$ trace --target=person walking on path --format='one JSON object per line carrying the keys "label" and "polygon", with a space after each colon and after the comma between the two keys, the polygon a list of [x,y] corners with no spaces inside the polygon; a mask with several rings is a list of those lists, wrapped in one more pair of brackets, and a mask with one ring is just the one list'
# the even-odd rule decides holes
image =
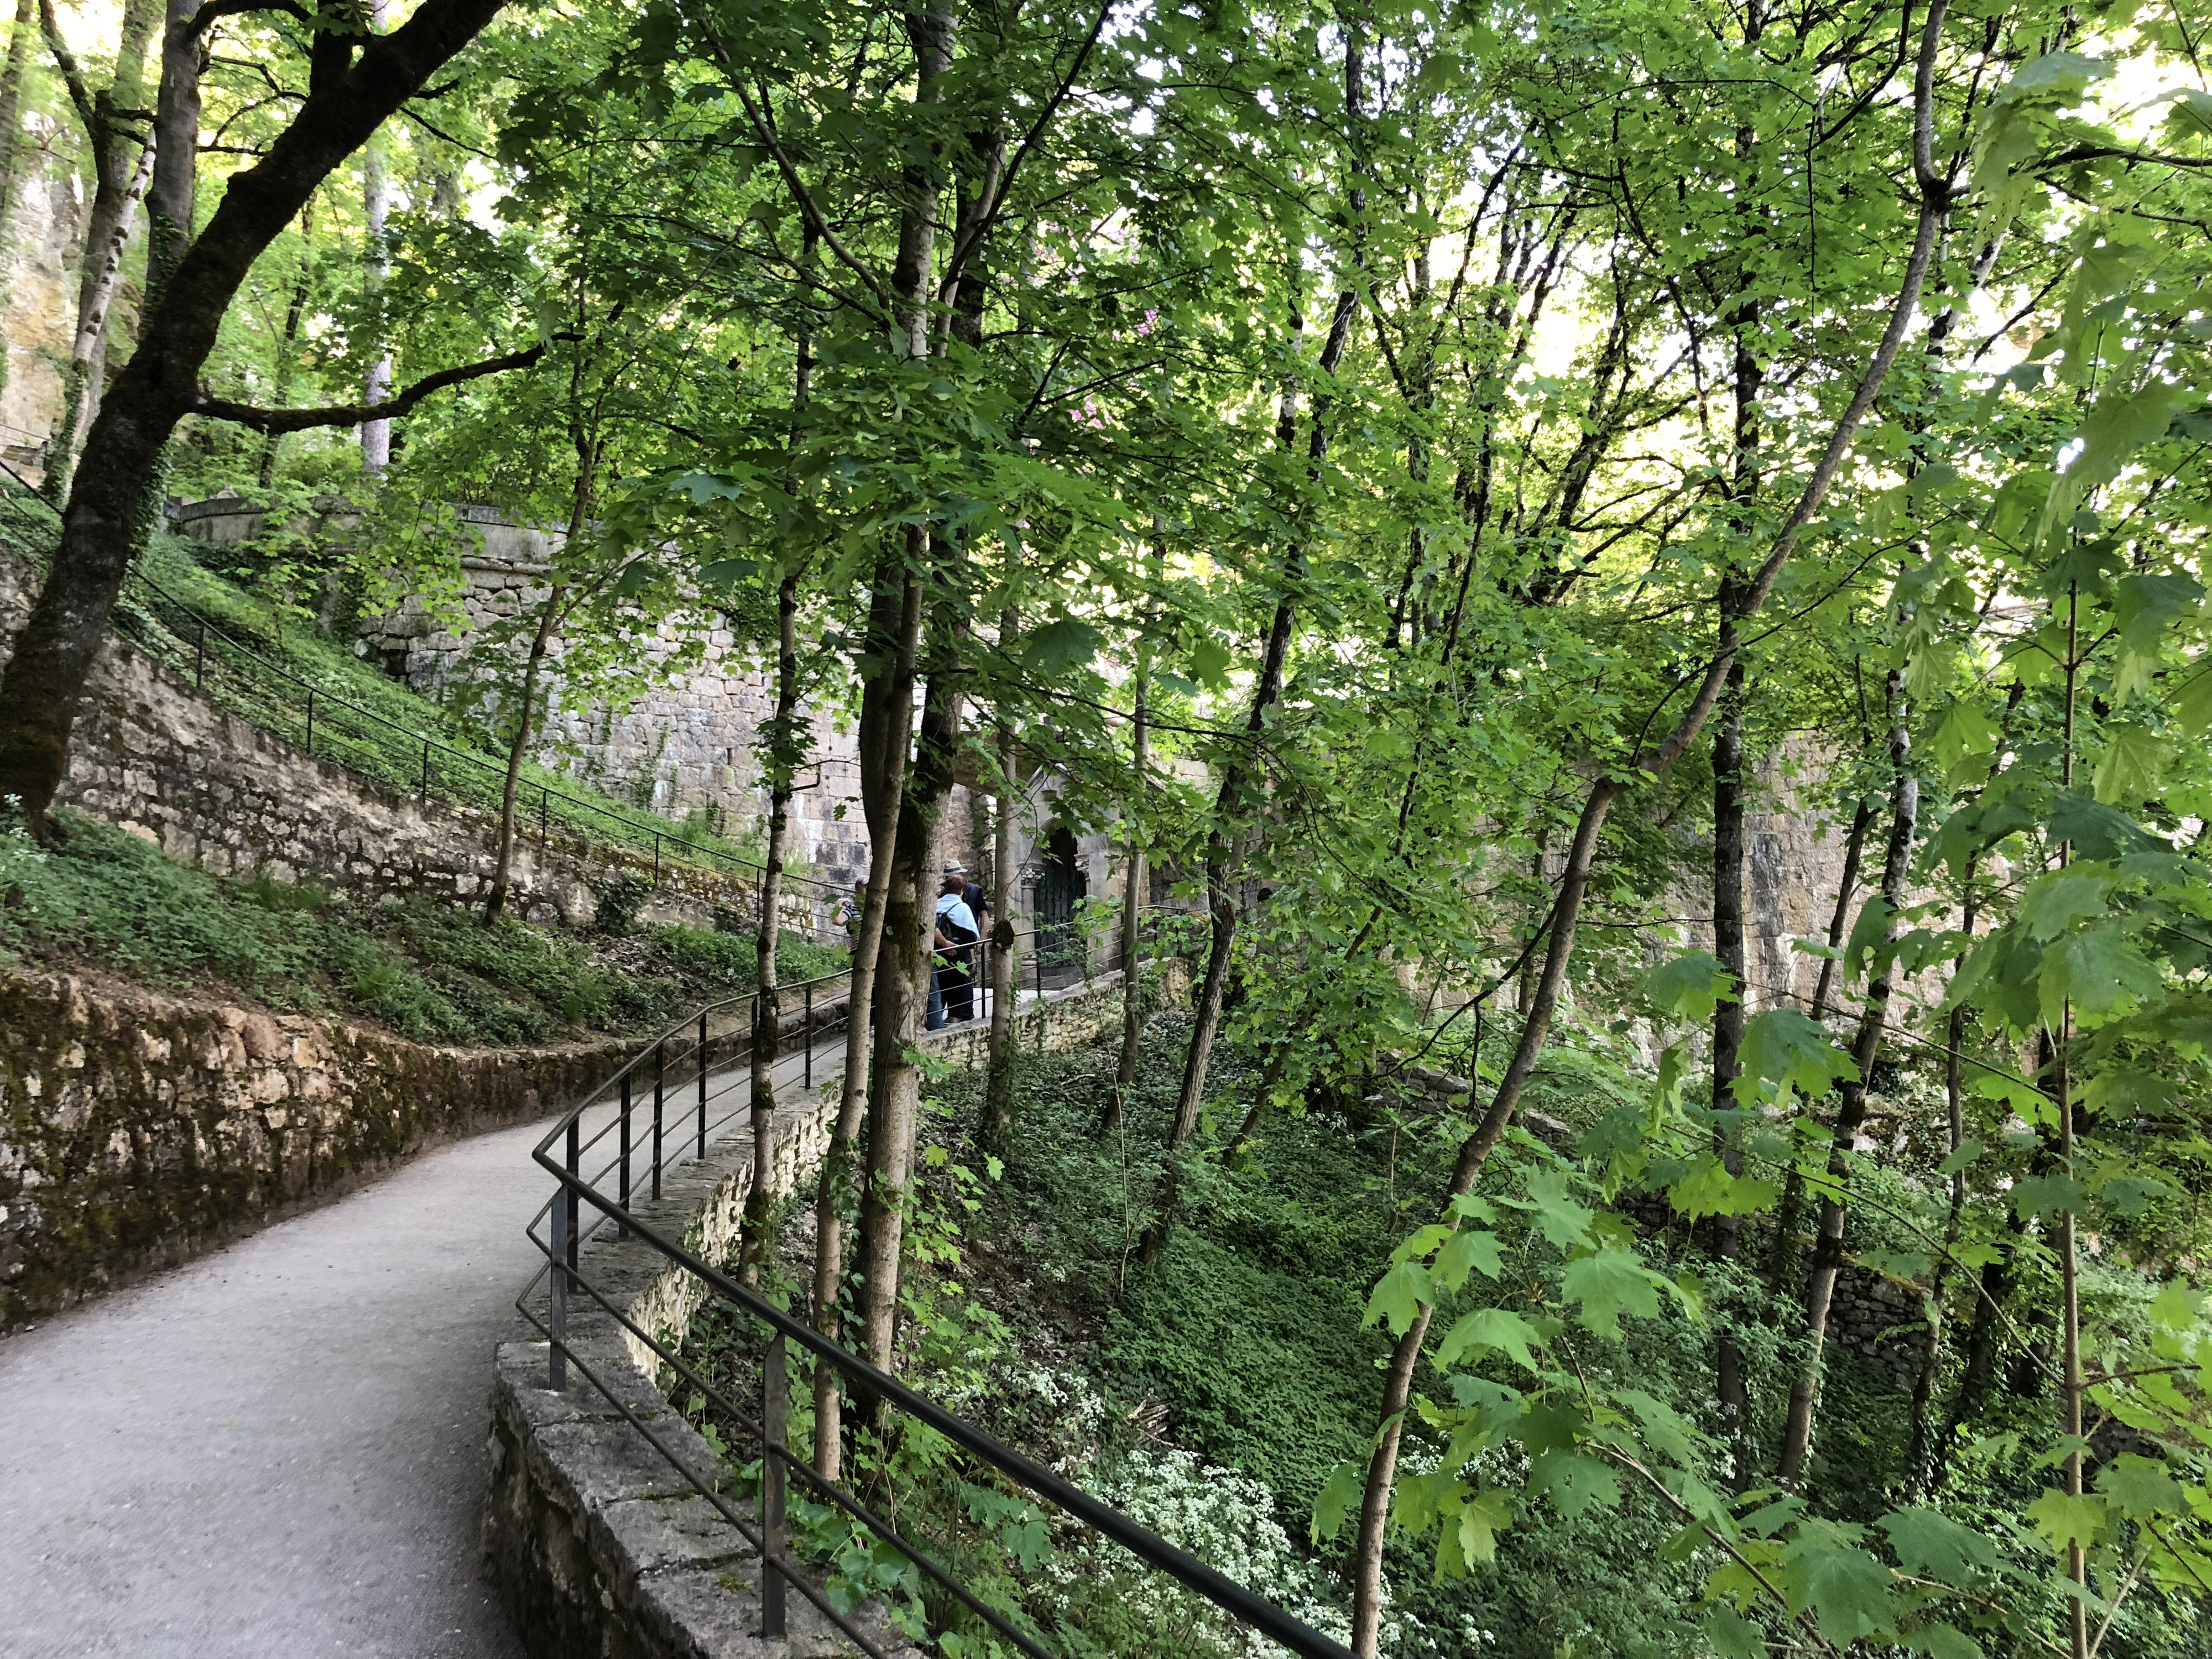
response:
{"label": "person walking on path", "polygon": [[962,873],[950,869],[944,877],[936,908],[936,965],[933,969],[929,1027],[934,1030],[949,1023],[966,1022],[974,1019],[972,961],[975,944],[981,935],[975,914],[964,896]]}

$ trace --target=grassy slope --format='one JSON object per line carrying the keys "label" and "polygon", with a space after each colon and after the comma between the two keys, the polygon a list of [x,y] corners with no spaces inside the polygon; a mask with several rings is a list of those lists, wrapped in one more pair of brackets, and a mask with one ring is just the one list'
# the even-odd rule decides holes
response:
{"label": "grassy slope", "polygon": [[[247,996],[283,1009],[339,1013],[385,1024],[419,1041],[466,1044],[533,1043],[577,1033],[638,1030],[662,1023],[686,1004],[749,988],[755,981],[752,939],[687,927],[651,927],[627,939],[585,939],[508,920],[489,930],[477,915],[426,900],[365,904],[315,885],[217,878],[174,863],[134,837],[79,814],[63,813],[66,838],[51,852],[33,845],[17,822],[0,826],[0,960],[65,970],[109,970],[159,988]],[[787,935],[782,959],[787,980],[836,971],[842,954]]]}
{"label": "grassy slope", "polygon": [[[1139,1267],[1133,1248],[1160,1171],[1188,1022],[1168,1015],[1152,1025],[1123,1136],[1101,1142],[1096,1132],[1102,1079],[1112,1070],[1111,1050],[1022,1058],[1017,1077],[1023,1113],[1015,1150],[1001,1180],[983,1182],[960,1274],[989,1314],[948,1319],[955,1350],[978,1325],[1003,1328],[1000,1369],[1053,1365],[1102,1389],[1109,1408],[1091,1468],[1094,1483],[1127,1480],[1127,1467],[1154,1433],[1217,1467],[1200,1488],[1226,1492],[1255,1480],[1282,1531],[1306,1547],[1316,1497],[1339,1463],[1364,1457],[1386,1340],[1363,1322],[1367,1292],[1397,1243],[1433,1203],[1444,1159],[1382,1117],[1356,1124],[1334,1113],[1271,1118],[1242,1164],[1202,1164],[1186,1180],[1192,1220],[1175,1233],[1157,1273]],[[1674,1523],[1632,1498],[1620,1512],[1571,1524],[1547,1508],[1525,1515],[1503,1539],[1496,1570],[1471,1580],[1435,1582],[1428,1547],[1396,1542],[1389,1560],[1402,1659],[1485,1651],[1546,1659],[1563,1654],[1650,1659],[1685,1650],[1684,1610],[1695,1597],[1681,1571],[1654,1559]],[[936,1137],[950,1155],[932,1179],[939,1212],[957,1206],[957,1169],[983,1161],[969,1148],[981,1080],[963,1074],[939,1084]],[[1217,1059],[1204,1141],[1224,1141],[1242,1116],[1254,1081],[1230,1054]],[[1655,1325],[1640,1360],[1654,1376],[1680,1372],[1693,1388],[1704,1339],[1676,1325]],[[1538,1103],[1553,1115],[1589,1117],[1613,1104],[1577,1076]],[[1052,1430],[1011,1413],[998,1426],[1020,1441]],[[1333,1572],[1344,1564],[1343,1537],[1313,1550],[1316,1561]],[[975,1396],[987,1414],[1019,1392],[1005,1387]],[[960,1389],[959,1364],[938,1356],[944,1382]],[[1407,1453],[1409,1473],[1422,1466],[1418,1430]],[[1213,1540],[1217,1552],[1237,1547],[1224,1528]]]}
{"label": "grassy slope", "polygon": [[[411,793],[423,785],[422,736],[460,755],[433,751],[428,781],[431,797],[496,811],[505,757],[462,713],[412,691],[342,644],[318,634],[310,619],[289,611],[200,562],[222,552],[183,537],[157,533],[118,601],[115,626],[131,641],[186,678],[202,673],[204,695],[261,726],[296,743],[306,739],[308,687],[317,700],[313,738],[316,755],[393,788]],[[681,823],[667,823],[575,775],[525,762],[519,793],[525,816],[536,818],[541,799],[550,826],[650,854],[657,825],[714,855],[708,862],[757,860],[760,848],[741,834],[718,833],[697,813]],[[53,540],[53,516],[11,480],[0,476],[0,548],[43,569]],[[289,678],[272,674],[211,636],[203,654],[196,627],[170,600],[180,603]]]}

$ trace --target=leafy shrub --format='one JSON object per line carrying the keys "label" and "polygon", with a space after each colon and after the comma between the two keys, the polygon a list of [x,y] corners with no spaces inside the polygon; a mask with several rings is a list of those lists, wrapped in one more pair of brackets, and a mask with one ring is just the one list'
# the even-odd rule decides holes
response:
{"label": "leafy shrub", "polygon": [[652,893],[651,883],[632,872],[623,872],[591,887],[596,901],[593,926],[597,931],[610,937],[624,937],[635,932],[640,913]]}

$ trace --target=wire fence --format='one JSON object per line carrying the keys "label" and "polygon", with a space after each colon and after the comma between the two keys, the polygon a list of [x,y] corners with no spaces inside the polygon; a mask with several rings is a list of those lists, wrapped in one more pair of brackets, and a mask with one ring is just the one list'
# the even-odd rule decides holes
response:
{"label": "wire fence", "polygon": [[[917,1538],[916,1504],[871,1480],[863,1496],[793,1444],[793,1375],[827,1368],[864,1417],[872,1414],[878,1444],[893,1438],[892,1415],[949,1441],[969,1476],[1002,1482],[1057,1514],[1060,1527],[1175,1582],[1237,1632],[1310,1659],[1350,1659],[1346,1647],[870,1364],[687,1247],[682,1237],[640,1216],[638,1204],[660,1196],[665,1172],[690,1156],[704,1158],[715,1137],[748,1109],[752,1032],[763,1031],[761,992],[703,1009],[653,1038],[621,1073],[573,1106],[538,1143],[533,1156],[557,1184],[528,1231],[546,1262],[516,1304],[548,1344],[548,1387],[566,1393],[574,1377],[604,1397],[686,1484],[756,1548],[761,1561],[762,1637],[786,1637],[788,1594],[797,1594],[872,1659],[888,1659],[889,1650],[857,1611],[854,1595],[793,1529],[794,1494],[909,1565],[943,1609],[988,1644],[1030,1659],[1068,1659],[1100,1650],[1080,1630],[1055,1629],[1007,1589],[1021,1576],[1010,1561],[964,1571]],[[608,1229],[642,1244],[690,1282],[702,1302],[756,1333],[759,1398],[740,1401],[676,1344],[641,1325],[586,1265],[580,1246]],[[629,1406],[611,1369],[623,1362],[607,1349],[571,1337],[578,1316],[609,1322],[663,1366],[757,1453],[750,1498],[726,1490],[715,1473],[696,1470]],[[818,1063],[844,1053],[850,1001],[831,994],[842,981],[817,981],[781,989],[776,1086],[811,1088]],[[1024,954],[1041,963],[1050,939],[1031,932]],[[734,1034],[718,1043],[712,1029],[718,1023]],[[1028,991],[1042,1013],[1045,992]],[[895,1525],[885,1507],[910,1518]]]}

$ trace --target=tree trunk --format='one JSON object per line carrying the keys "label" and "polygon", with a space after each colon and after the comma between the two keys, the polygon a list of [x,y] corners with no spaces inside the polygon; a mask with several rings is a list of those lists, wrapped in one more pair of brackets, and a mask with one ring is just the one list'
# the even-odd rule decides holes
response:
{"label": "tree trunk", "polygon": [[[795,623],[799,573],[795,567],[786,573],[778,590],[778,675],[775,708],[769,731],[769,811],[756,946],[757,977],[756,1017],[751,1044],[749,1103],[752,1130],[754,1179],[748,1193],[740,1238],[739,1270],[742,1283],[757,1286],[762,1265],[772,1251],[771,1224],[775,1203],[770,1178],[776,1151],[775,1100],[773,1068],[780,1056],[781,1000],[778,992],[778,950],[784,854],[797,766],[802,758],[798,719],[799,676]],[[801,1042],[811,1042],[811,1033],[802,1033]]]}
{"label": "tree trunk", "polygon": [[1119,1127],[1137,1069],[1142,1035],[1141,990],[1139,962],[1141,913],[1146,889],[1146,860],[1142,820],[1147,786],[1148,747],[1146,674],[1140,662],[1134,678],[1133,734],[1133,793],[1127,816],[1124,903],[1121,928],[1123,983],[1122,1036],[1114,1084],[1109,1093],[1100,1133],[1109,1135]]}
{"label": "tree trunk", "polygon": [[[1598,836],[1623,786],[1608,779],[1591,786],[1570,848],[1552,915],[1547,951],[1515,1051],[1484,1119],[1462,1145],[1446,1192],[1444,1204],[1470,1190],[1510,1121],[1543,1047],[1565,981],[1580,908],[1588,888]],[[1385,1374],[1380,1434],[1370,1454],[1354,1545],[1352,1648],[1359,1659],[1375,1659],[1382,1601],[1382,1551],[1405,1416],[1431,1310],[1425,1304],[1394,1347]]]}
{"label": "tree trunk", "polygon": [[[891,840],[883,942],[874,993],[874,1029],[868,1095],[868,1144],[860,1217],[861,1351],[878,1367],[891,1370],[904,1212],[919,1098],[919,1073],[909,1057],[923,1004],[923,973],[934,915],[935,884],[931,879],[938,805],[951,781],[951,737],[958,718],[949,625],[929,588],[939,546],[924,525],[907,531],[905,570],[917,606],[930,602],[928,681],[911,776],[902,768],[910,728],[903,722],[882,736],[902,752],[902,787],[879,831],[872,809],[870,831]],[[941,192],[938,156],[908,165],[892,289],[908,359],[928,356],[936,226]],[[916,60],[916,106],[935,106],[952,59],[957,21],[945,0],[933,1],[908,23]]]}
{"label": "tree trunk", "polygon": [[901,803],[885,930],[890,955],[880,975],[871,1088],[867,1169],[860,1214],[862,1351],[872,1364],[893,1370],[903,1232],[919,1115],[921,1073],[915,1054],[932,960],[941,807],[952,783],[960,719],[957,638],[948,605],[933,619],[930,665],[913,770]]}
{"label": "tree trunk", "polygon": [[[287,309],[272,389],[271,402],[281,407],[288,402],[295,366],[294,356],[309,293],[312,246],[303,252]],[[273,484],[283,436],[282,432],[272,430],[264,434],[263,452],[258,477],[259,487],[266,491]],[[301,235],[312,245],[312,202],[301,216]]]}
{"label": "tree trunk", "polygon": [[148,178],[150,140],[142,144],[129,130],[130,114],[144,104],[144,60],[161,7],[161,0],[130,0],[125,9],[114,73],[109,87],[90,91],[61,33],[50,0],[42,0],[40,18],[48,42],[84,129],[94,185],[82,257],[72,358],[64,374],[63,411],[50,437],[43,492],[56,504],[66,500],[78,441],[100,398],[96,377],[103,353],[106,320],[124,252]]}
{"label": "tree trunk", "polygon": [[[1281,696],[1296,613],[1296,592],[1304,575],[1304,546],[1295,538],[1285,556],[1280,592],[1246,725],[1248,747],[1237,750],[1225,767],[1207,840],[1205,864],[1211,921],[1210,944],[1169,1143],[1170,1163],[1159,1209],[1145,1233],[1139,1256],[1146,1266],[1157,1263],[1164,1249],[1176,1200],[1176,1161],[1195,1132],[1210,1065],[1211,1050],[1219,1032],[1238,917],[1231,882],[1237,865],[1236,830],[1249,805],[1255,750],[1264,732],[1268,713]],[[1340,294],[1318,364],[1323,375],[1333,375],[1342,360],[1358,297],[1355,290]],[[1316,402],[1309,447],[1310,470],[1316,475],[1328,451],[1328,434],[1324,407]],[[1278,443],[1289,449],[1296,437],[1295,387],[1285,387],[1279,422]],[[1301,325],[1293,318],[1294,337]]]}
{"label": "tree trunk", "polygon": [[[1857,1075],[1842,1083],[1827,1165],[1829,1192],[1824,1193],[1812,1272],[1805,1300],[1808,1352],[1792,1387],[1778,1468],[1779,1479],[1793,1487],[1801,1478],[1809,1452],[1826,1325],[1842,1262],[1850,1156],[1864,1117],[1867,1091],[1879,1054],[1893,990],[1891,965],[1883,962],[1870,978],[1851,1053]],[[1917,779],[1911,771],[1908,708],[1901,671],[1892,670],[1887,686],[1891,720],[1890,752],[1893,778],[1892,823],[1884,865],[1881,896],[1893,914],[1904,907],[1918,812]],[[1885,931],[1885,945],[1895,939],[1898,932],[1893,918]]]}
{"label": "tree trunk", "polygon": [[[1943,1302],[1952,1251],[1959,1236],[1967,1195],[1966,1173],[1962,1167],[1954,1170],[1943,1238],[1944,1254],[1938,1257],[1923,1304],[1926,1334],[1911,1405],[1911,1440],[1907,1462],[1907,1494],[1914,1498],[1932,1488],[1933,1457],[1929,1416],[1943,1348]],[[1955,1158],[1963,1146],[1965,1135],[1961,1052],[1969,1011],[1963,1004],[1949,1013],[1946,1035],[1946,1086],[1948,1153]],[[1971,940],[1978,921],[1974,884],[1978,856],[1970,856],[1966,867],[1961,932]],[[1954,975],[1965,963],[1965,951],[1954,958]]]}
{"label": "tree trunk", "polygon": [[[1831,954],[1822,961],[1808,1017],[1817,1024],[1824,1021],[1829,1011],[1838,957],[1843,944],[1857,884],[1865,839],[1876,815],[1869,797],[1860,796],[1845,844],[1842,872],[1826,939]],[[1802,1207],[1803,1181],[1796,1160],[1792,1159],[1778,1207],[1767,1277],[1769,1294],[1778,1298],[1793,1291],[1798,1260],[1797,1229]]]}
{"label": "tree trunk", "polygon": [[[1012,726],[1002,717],[999,722],[998,757],[1000,781],[994,827],[994,846],[991,948],[988,955],[990,1020],[985,1104],[986,1146],[1003,1155],[1011,1146],[1014,1121],[1012,1069],[1018,1021],[1017,937],[1012,917],[1013,893],[1013,834],[1015,803],[1023,797],[1015,775],[1016,757]],[[1010,606],[1001,616],[1000,648],[1010,650],[1019,624],[1017,611]]]}
{"label": "tree trunk", "polygon": [[[899,553],[889,553],[876,573],[869,627],[868,654],[884,665],[863,684],[857,746],[871,848],[868,893],[851,951],[845,1063],[839,1109],[818,1177],[813,1307],[816,1328],[834,1341],[842,1334],[840,1298],[844,1276],[843,1206],[867,1097],[874,992],[886,922],[899,807],[904,791],[921,619],[921,586]],[[836,1371],[824,1364],[815,1368],[816,1464],[826,1479],[838,1480],[842,1468],[842,1399]]]}
{"label": "tree trunk", "polygon": [[[40,33],[36,0],[17,0],[4,72],[0,72],[0,316],[5,316],[10,296],[15,264],[14,220],[22,162],[27,154],[36,154],[21,141],[21,95],[33,41]],[[0,392],[4,392],[9,378],[9,365],[4,343],[0,343]]]}
{"label": "tree trunk", "polygon": [[[381,149],[373,139],[362,152],[364,228],[364,285],[372,298],[380,293],[390,268],[386,237],[390,201],[389,183]],[[390,463],[391,423],[387,418],[364,421],[358,430],[363,472],[372,481],[380,477]],[[363,378],[363,403],[372,404],[386,401],[391,386],[392,360],[387,348],[367,367]],[[386,25],[388,0],[370,0],[370,27],[380,34]]]}
{"label": "tree trunk", "polygon": [[[740,1237],[739,1271],[745,1284],[757,1286],[762,1266],[773,1249],[770,1225],[775,1203],[767,1172],[773,1171],[777,1143],[774,1067],[781,1054],[781,1006],[778,956],[784,856],[796,771],[805,758],[805,725],[799,716],[799,682],[795,623],[802,568],[794,556],[778,588],[778,675],[775,708],[767,734],[770,809],[756,946],[757,995],[749,1087],[756,1177],[749,1192]],[[797,496],[796,456],[802,441],[814,365],[811,312],[802,309],[795,339],[791,450],[794,463],[787,484]],[[799,270],[811,277],[817,256],[817,237],[811,223],[804,233]],[[811,1029],[801,1030],[801,1043],[811,1048],[814,1036]]]}
{"label": "tree trunk", "polygon": [[[1716,1115],[1740,1109],[1732,1088],[1738,1073],[1748,995],[1745,930],[1746,852],[1743,787],[1743,678],[1740,662],[1731,672],[1727,704],[1714,740],[1715,805],[1713,920],[1716,958],[1734,983],[1735,995],[1717,1003],[1713,1018],[1711,1100]],[[1747,1445],[1748,1397],[1743,1354],[1733,1332],[1723,1322],[1715,1337],[1716,1401],[1722,1438],[1732,1451],[1731,1486],[1738,1492],[1747,1489],[1752,1474]],[[1732,1213],[1718,1218],[1714,1255],[1723,1262],[1734,1262],[1741,1251],[1741,1217]],[[1716,1126],[1716,1146],[1731,1176],[1741,1174],[1742,1154],[1739,1133]],[[1735,629],[1727,614],[1733,596],[1723,595],[1723,649],[1735,649]]]}
{"label": "tree trunk", "polygon": [[[502,916],[511,892],[513,857],[516,841],[516,809],[520,773],[534,733],[538,682],[553,631],[556,628],[568,592],[566,580],[556,576],[546,595],[526,658],[520,687],[515,726],[508,744],[505,766],[495,863],[484,910],[485,927],[494,927]],[[575,515],[571,517],[570,537],[580,532]],[[578,499],[583,500],[584,487],[580,480]]]}
{"label": "tree trunk", "polygon": [[106,397],[84,447],[66,507],[53,566],[0,678],[0,794],[18,796],[27,823],[44,836],[49,807],[65,770],[69,741],[85,683],[121,582],[143,541],[146,480],[155,475],[167,438],[197,400],[198,380],[229,304],[257,257],[301,209],[315,187],[492,18],[501,0],[423,0],[404,27],[369,42],[356,61],[311,90],[293,120],[254,166],[232,177],[211,221],[185,252],[142,324],[138,345]]}
{"label": "tree trunk", "polygon": [[0,234],[4,234],[15,206],[19,176],[18,165],[27,149],[21,137],[22,90],[33,43],[39,34],[38,0],[17,0],[4,73],[0,73]]}
{"label": "tree trunk", "polygon": [[64,375],[63,411],[53,432],[45,486],[52,499],[65,499],[73,468],[75,439],[88,404],[94,392],[94,378],[106,339],[110,310],[119,280],[125,251],[154,164],[155,150],[149,139],[109,217],[106,245],[86,247],[88,281],[82,295],[70,362]]}
{"label": "tree trunk", "polygon": [[[167,0],[155,121],[155,162],[148,198],[148,305],[151,305],[165,288],[192,240],[197,198],[197,167],[200,129],[201,81],[207,58],[206,38],[196,27],[201,0]],[[312,199],[312,191],[301,209],[303,218]]]}

